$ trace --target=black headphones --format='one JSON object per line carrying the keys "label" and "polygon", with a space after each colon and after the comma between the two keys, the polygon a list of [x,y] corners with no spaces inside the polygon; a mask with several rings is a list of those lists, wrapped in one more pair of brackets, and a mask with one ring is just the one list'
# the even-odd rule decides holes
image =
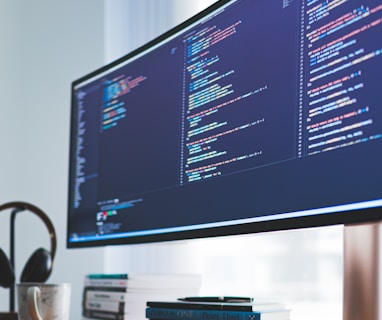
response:
{"label": "black headphones", "polygon": [[[11,202],[0,205],[0,211],[12,208],[18,211],[22,211],[27,210],[32,212],[41,218],[47,227],[50,237],[50,252],[42,248],[37,249],[31,256],[24,267],[20,278],[20,282],[45,282],[51,274],[57,244],[56,241],[56,236],[53,224],[45,213],[37,207],[31,204],[24,202]],[[0,286],[7,288],[9,288],[13,286],[15,282],[15,276],[12,264],[6,256],[3,250],[0,249]]]}

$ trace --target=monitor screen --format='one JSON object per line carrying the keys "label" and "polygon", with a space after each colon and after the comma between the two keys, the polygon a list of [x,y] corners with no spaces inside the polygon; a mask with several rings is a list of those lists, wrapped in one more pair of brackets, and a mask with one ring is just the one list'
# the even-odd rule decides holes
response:
{"label": "monitor screen", "polygon": [[380,220],[382,216],[382,83],[381,79],[382,61],[382,0],[336,0],[328,2],[313,0],[223,0],[120,59],[72,82],[72,95],[67,247],[77,247],[150,242],[247,233],[295,228]]}

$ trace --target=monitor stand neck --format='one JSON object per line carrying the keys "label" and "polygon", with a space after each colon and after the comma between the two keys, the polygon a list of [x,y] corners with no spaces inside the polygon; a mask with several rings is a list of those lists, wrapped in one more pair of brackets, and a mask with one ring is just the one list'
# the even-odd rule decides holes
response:
{"label": "monitor stand neck", "polygon": [[382,235],[381,231],[382,223],[367,223],[369,224],[345,225],[344,232],[344,276],[343,309],[343,320],[382,320],[379,308],[380,303],[380,274],[379,274],[382,244],[381,245]]}

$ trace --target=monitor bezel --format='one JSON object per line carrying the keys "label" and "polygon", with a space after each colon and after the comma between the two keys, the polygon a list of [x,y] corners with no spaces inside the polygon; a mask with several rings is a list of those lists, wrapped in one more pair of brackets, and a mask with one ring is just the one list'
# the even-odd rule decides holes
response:
{"label": "monitor bezel", "polygon": [[[356,209],[348,209],[331,213],[322,213],[288,218],[272,219],[265,221],[260,221],[245,223],[235,223],[228,225],[195,229],[170,232],[163,232],[138,236],[127,236],[97,240],[74,241],[70,241],[70,204],[72,201],[70,190],[68,196],[67,223],[66,244],[67,248],[76,248],[97,247],[113,245],[122,245],[152,243],[185,240],[260,233],[319,227],[335,225],[351,225],[356,224],[378,222],[382,220],[382,209],[380,206]],[[147,50],[180,32],[186,28],[204,18],[212,12],[220,9],[233,0],[219,0],[207,8],[145,44],[112,62],[105,65],[73,81],[71,85],[71,113],[74,113],[74,88],[83,83],[124,63],[129,60],[133,59]],[[73,138],[73,123],[71,123],[70,132],[69,164],[71,160],[71,155],[74,151]],[[74,169],[69,165],[69,181]]]}

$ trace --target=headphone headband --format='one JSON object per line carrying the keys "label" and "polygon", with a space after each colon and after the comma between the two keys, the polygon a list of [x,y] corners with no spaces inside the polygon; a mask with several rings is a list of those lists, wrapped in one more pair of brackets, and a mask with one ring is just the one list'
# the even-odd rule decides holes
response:
{"label": "headphone headband", "polygon": [[10,202],[0,205],[0,211],[7,209],[14,208],[19,208],[23,210],[27,210],[32,212],[34,213],[42,219],[44,223],[48,230],[50,239],[50,252],[53,260],[55,256],[57,244],[56,235],[54,227],[51,221],[47,215],[39,208],[29,203],[25,202],[13,201],[15,202]]}

